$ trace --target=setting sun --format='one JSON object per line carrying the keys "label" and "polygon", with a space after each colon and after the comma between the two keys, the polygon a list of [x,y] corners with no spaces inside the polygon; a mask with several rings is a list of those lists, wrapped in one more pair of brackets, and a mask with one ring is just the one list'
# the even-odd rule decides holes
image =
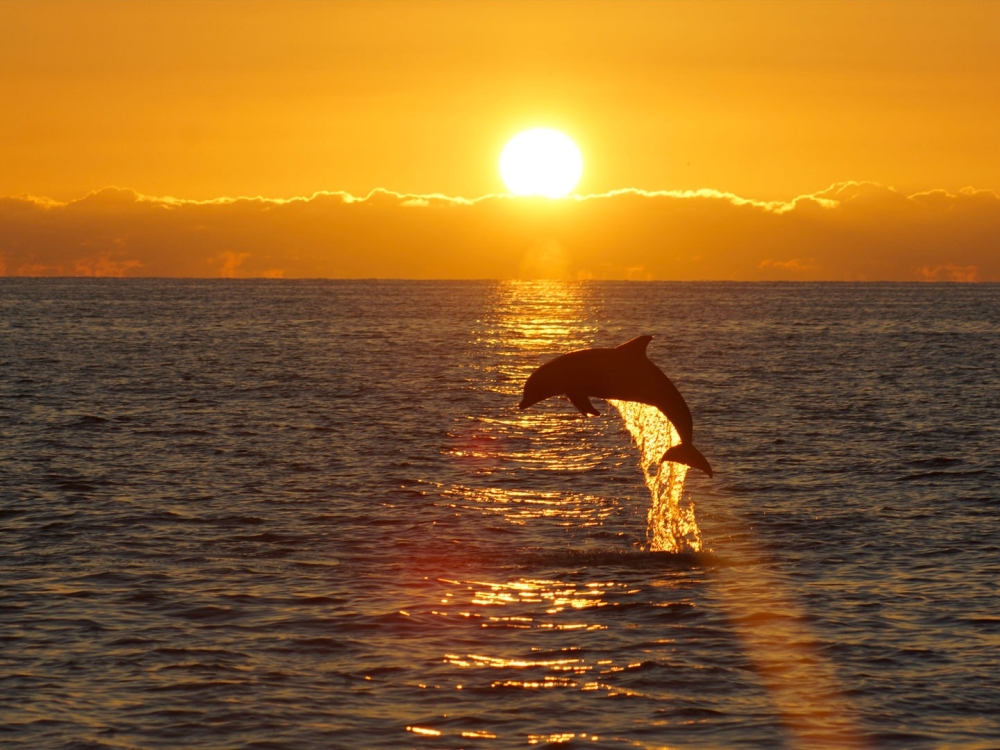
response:
{"label": "setting sun", "polygon": [[583,169],[582,155],[574,142],[562,132],[546,128],[535,128],[519,133],[509,141],[501,154],[499,164],[501,178],[512,194],[524,196],[542,196],[552,198],[564,197],[576,186],[580,179]]}

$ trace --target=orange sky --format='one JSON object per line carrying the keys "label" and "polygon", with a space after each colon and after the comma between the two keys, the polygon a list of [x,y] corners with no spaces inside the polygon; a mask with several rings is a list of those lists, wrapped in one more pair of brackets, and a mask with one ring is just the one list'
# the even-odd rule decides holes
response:
{"label": "orange sky", "polygon": [[[1000,5],[996,2],[694,0],[690,2],[391,2],[117,0],[113,2],[0,0],[0,196],[35,195],[66,202],[113,184],[146,195],[201,200],[243,195],[288,198],[335,190],[363,196],[377,187],[406,194],[440,194],[472,198],[505,191],[495,166],[504,141],[521,129],[537,125],[560,128],[573,136],[584,154],[586,172],[576,192],[717,190],[757,201],[788,201],[850,180],[892,186],[903,196],[942,188],[955,197],[963,187],[1000,191]],[[0,232],[0,260],[7,269],[73,266],[72,253],[59,260],[36,238],[5,239]]]}
{"label": "orange sky", "polygon": [[787,199],[845,180],[872,180],[910,192],[923,189],[1000,188],[1000,3],[948,1],[668,2],[352,2],[121,0],[110,2],[2,1],[0,11],[0,195],[27,193],[68,200],[110,184],[146,193],[200,199],[240,195],[292,197],[329,189],[365,194],[373,188],[474,197],[502,190],[494,165],[505,139],[532,124],[563,128],[579,142],[587,160],[582,193],[630,187],[652,190],[713,188],[756,199]]}

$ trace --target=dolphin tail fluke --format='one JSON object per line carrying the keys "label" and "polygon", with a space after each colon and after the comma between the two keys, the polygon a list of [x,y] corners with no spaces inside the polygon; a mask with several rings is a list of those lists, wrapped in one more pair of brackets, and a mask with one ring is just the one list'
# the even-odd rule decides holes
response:
{"label": "dolphin tail fluke", "polygon": [[668,461],[683,464],[700,470],[707,474],[710,478],[714,475],[709,463],[699,450],[689,443],[682,443],[672,447],[666,451],[660,462]]}

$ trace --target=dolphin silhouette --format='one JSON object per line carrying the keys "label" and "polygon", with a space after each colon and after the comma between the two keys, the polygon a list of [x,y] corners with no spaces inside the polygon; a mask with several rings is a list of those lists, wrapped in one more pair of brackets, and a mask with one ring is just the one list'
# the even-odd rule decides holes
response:
{"label": "dolphin silhouette", "polygon": [[525,409],[542,400],[557,395],[566,395],[582,414],[600,415],[590,401],[590,397],[637,402],[657,407],[673,425],[679,434],[681,442],[667,450],[661,460],[681,463],[701,470],[712,478],[713,472],[708,461],[692,443],[693,422],[691,412],[677,388],[659,368],[649,360],[645,350],[653,337],[646,334],[614,348],[599,348],[580,350],[561,355],[537,368],[527,379],[519,408]]}

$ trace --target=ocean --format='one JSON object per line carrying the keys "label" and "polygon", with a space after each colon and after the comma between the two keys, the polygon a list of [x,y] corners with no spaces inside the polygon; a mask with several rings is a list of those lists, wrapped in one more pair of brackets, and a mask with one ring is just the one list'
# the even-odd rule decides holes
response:
{"label": "ocean", "polygon": [[[36,749],[159,748],[813,748],[1000,748],[1000,285],[41,279],[0,278],[0,743]],[[647,407],[594,401],[602,416],[584,418],[563,398],[517,409],[524,378],[540,363],[575,348],[616,345],[643,334],[655,336],[648,353],[684,394],[694,416],[694,442],[713,465],[715,476],[649,459],[670,439],[670,425]]]}

